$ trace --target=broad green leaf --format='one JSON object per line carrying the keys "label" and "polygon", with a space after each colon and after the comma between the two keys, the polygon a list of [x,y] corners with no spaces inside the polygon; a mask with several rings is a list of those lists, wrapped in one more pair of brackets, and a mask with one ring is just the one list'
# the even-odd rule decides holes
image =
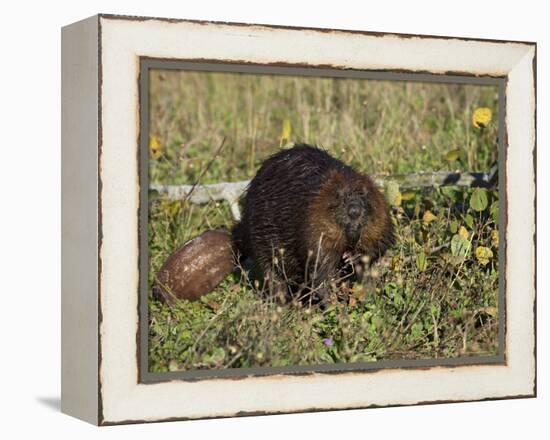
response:
{"label": "broad green leaf", "polygon": [[451,252],[453,256],[466,257],[469,253],[471,245],[468,239],[465,238],[457,234],[452,237],[451,244]]}
{"label": "broad green leaf", "polygon": [[453,220],[450,225],[450,229],[451,233],[456,234],[458,230],[458,222],[455,220]]}
{"label": "broad green leaf", "polygon": [[445,196],[449,198],[454,200],[456,196],[456,192],[458,192],[453,188],[449,186],[443,186],[445,187],[441,187],[441,193]]}
{"label": "broad green leaf", "polygon": [[418,338],[422,336],[423,325],[421,322],[417,322],[413,324],[411,328],[411,333],[414,338]]}
{"label": "broad green leaf", "polygon": [[470,199],[470,206],[476,211],[480,212],[486,209],[488,204],[487,191],[483,188],[476,188],[473,193]]}

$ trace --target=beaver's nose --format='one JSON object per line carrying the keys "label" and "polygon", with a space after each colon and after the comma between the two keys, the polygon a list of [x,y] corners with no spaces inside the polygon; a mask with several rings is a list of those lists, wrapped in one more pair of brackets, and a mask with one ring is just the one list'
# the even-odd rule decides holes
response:
{"label": "beaver's nose", "polygon": [[350,219],[354,220],[358,218],[361,214],[361,206],[357,203],[353,203],[348,206],[348,215]]}

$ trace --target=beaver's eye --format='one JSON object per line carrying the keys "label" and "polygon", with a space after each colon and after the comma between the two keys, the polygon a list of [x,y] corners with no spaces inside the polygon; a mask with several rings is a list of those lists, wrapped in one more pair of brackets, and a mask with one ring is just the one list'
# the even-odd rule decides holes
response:
{"label": "beaver's eye", "polygon": [[331,209],[335,209],[339,207],[340,206],[340,202],[338,200],[334,200],[330,202],[329,201],[328,208]]}

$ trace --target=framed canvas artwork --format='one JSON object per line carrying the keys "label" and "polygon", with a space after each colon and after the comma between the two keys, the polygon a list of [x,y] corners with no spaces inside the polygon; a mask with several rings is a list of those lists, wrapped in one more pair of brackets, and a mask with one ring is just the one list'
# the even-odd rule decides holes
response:
{"label": "framed canvas artwork", "polygon": [[535,275],[536,45],[531,43],[122,16],[99,15],[62,28],[62,411],[98,425],[525,397],[536,396]]}

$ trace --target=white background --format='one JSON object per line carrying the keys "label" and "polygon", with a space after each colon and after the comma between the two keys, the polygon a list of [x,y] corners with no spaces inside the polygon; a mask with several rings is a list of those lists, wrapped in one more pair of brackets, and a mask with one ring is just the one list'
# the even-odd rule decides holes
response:
{"label": "white background", "polygon": [[[0,186],[2,207],[0,211],[0,288],[2,299],[0,370],[1,438],[70,436],[80,439],[104,437],[160,438],[163,434],[185,438],[257,438],[343,438],[350,436],[368,438],[476,439],[481,438],[546,438],[550,435],[548,385],[548,322],[544,313],[548,308],[548,250],[548,194],[548,123],[548,82],[550,74],[547,52],[550,42],[544,2],[526,1],[512,3],[481,1],[413,1],[355,2],[343,0],[327,2],[270,1],[141,1],[96,1],[85,5],[74,2],[34,2],[21,0],[3,4],[0,13]],[[502,401],[362,410],[96,428],[59,413],[60,377],[60,27],[99,12],[153,16],[439,35],[537,41],[538,47],[538,399]]]}

